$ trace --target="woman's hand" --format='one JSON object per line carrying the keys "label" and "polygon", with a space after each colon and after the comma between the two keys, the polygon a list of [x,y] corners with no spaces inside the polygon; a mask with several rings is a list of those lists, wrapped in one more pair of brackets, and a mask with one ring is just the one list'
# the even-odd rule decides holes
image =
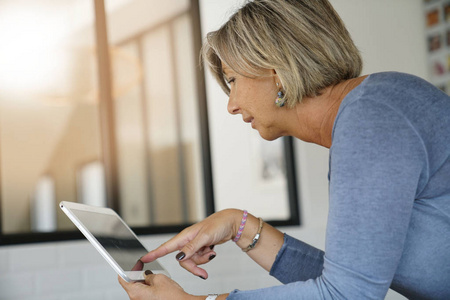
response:
{"label": "woman's hand", "polygon": [[159,274],[152,274],[146,276],[145,280],[145,284],[140,282],[136,282],[130,283],[123,280],[119,275],[118,278],[119,282],[126,292],[131,300],[153,300],[180,299],[189,299],[191,295],[187,294],[178,284],[166,276]]}
{"label": "woman's hand", "polygon": [[[119,282],[126,292],[131,300],[165,300],[169,299],[186,300],[204,300],[207,296],[195,296],[187,293],[175,282],[166,276],[159,274],[152,274],[147,276],[146,274],[145,283],[138,282],[128,283],[119,276],[118,277]],[[228,294],[222,294],[216,300],[224,300],[227,298]]]}
{"label": "woman's hand", "polygon": [[144,262],[150,262],[175,251],[180,250],[176,257],[180,262],[180,265],[191,273],[204,279],[208,278],[208,273],[197,265],[208,263],[216,254],[213,250],[214,245],[221,244],[232,239],[237,232],[238,227],[243,214],[241,210],[233,209],[228,209],[215,213],[204,220],[185,229],[177,235],[156,249],[150,252],[140,259]]}

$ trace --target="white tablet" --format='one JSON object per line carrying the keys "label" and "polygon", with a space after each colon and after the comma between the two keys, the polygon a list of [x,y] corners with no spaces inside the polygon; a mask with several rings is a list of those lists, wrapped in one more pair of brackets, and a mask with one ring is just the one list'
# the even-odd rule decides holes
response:
{"label": "white tablet", "polygon": [[158,261],[144,264],[140,259],[143,255],[148,254],[148,250],[144,247],[135,234],[116,212],[110,208],[98,207],[71,202],[62,201],[60,206],[63,211],[119,275],[127,282],[139,281],[143,281],[145,277],[144,273],[148,270],[155,274],[164,274],[170,277],[168,272],[162,267]]}

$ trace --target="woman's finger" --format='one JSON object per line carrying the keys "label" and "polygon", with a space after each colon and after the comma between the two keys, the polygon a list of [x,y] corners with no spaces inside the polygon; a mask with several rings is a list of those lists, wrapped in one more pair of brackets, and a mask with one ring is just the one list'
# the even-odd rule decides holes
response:
{"label": "woman's finger", "polygon": [[232,209],[228,209],[216,213],[210,216],[203,221],[197,224],[199,226],[195,228],[196,231],[191,240],[182,247],[176,257],[176,259],[180,261],[191,258],[202,247],[221,244],[230,240],[233,232],[236,232],[234,226],[237,222],[236,220],[241,218],[242,214],[239,210]]}
{"label": "woman's finger", "polygon": [[181,251],[176,255],[176,259],[179,261],[185,260],[190,258],[201,249],[204,247],[209,247],[212,245],[221,244],[231,239],[232,233],[236,231],[234,227],[237,219],[241,218],[242,212],[232,209],[227,209],[214,214],[202,221],[185,229],[177,235],[156,249],[150,252],[140,259],[144,262],[150,262],[177,250]]}
{"label": "woman's finger", "polygon": [[204,251],[211,248],[208,235],[197,234],[198,232],[193,228],[187,228],[190,230],[183,231],[178,235],[163,244],[156,249],[148,253],[141,258],[141,261],[146,262],[150,262],[155,260],[168,254],[176,251],[181,249],[181,251],[177,254],[176,259],[180,261],[186,258],[189,258],[199,251]]}
{"label": "woman's finger", "polygon": [[207,230],[203,228],[195,237],[195,238],[190,241],[183,246],[180,250],[180,252],[176,255],[176,259],[179,261],[189,259],[193,256],[201,249],[205,247],[210,247],[210,245],[215,243],[213,235],[209,233],[208,232]]}
{"label": "woman's finger", "polygon": [[210,245],[212,246],[205,246],[203,247],[198,251],[197,252],[198,255],[202,256],[207,253],[209,253],[214,249],[214,245]]}
{"label": "woman's finger", "polygon": [[196,265],[200,265],[208,263],[213,259],[215,258],[217,254],[216,253],[215,251],[210,250],[202,253],[197,253],[191,257],[191,261],[192,259],[194,261]]}
{"label": "woman's finger", "polygon": [[150,286],[154,285],[153,284],[153,282],[154,274],[148,274],[150,275],[145,275],[145,283]]}
{"label": "woman's finger", "polygon": [[182,262],[180,262],[180,266],[182,267],[193,274],[194,275],[199,277],[203,279],[207,279],[208,278],[208,274],[207,271],[202,268],[198,267],[196,263],[192,260],[191,259],[187,259]]}
{"label": "woman's finger", "polygon": [[188,271],[194,275],[200,277],[204,279],[208,278],[208,273],[202,268],[198,267],[198,265],[206,264],[216,257],[216,252],[212,251],[205,253],[201,255],[196,254],[191,257],[191,258],[184,260],[180,262],[180,266],[181,266]]}
{"label": "woman's finger", "polygon": [[128,293],[129,287],[130,289],[129,284],[131,283],[129,283],[124,280],[118,275],[118,280],[120,284],[127,293]]}
{"label": "woman's finger", "polygon": [[124,280],[119,276],[118,275],[118,280],[123,289],[125,290],[128,295],[130,299],[138,299],[137,295],[141,294],[143,289],[147,287],[148,288],[147,286],[142,283],[138,282],[133,282],[131,283],[127,282]]}
{"label": "woman's finger", "polygon": [[182,231],[177,235],[164,243],[157,248],[151,251],[142,257],[141,260],[146,263],[153,261],[168,254],[181,249],[186,244],[193,239],[196,233],[194,225],[187,228]]}

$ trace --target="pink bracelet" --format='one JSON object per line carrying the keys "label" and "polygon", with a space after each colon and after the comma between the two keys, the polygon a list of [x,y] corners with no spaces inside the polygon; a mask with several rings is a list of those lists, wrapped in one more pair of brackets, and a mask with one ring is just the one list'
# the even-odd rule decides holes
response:
{"label": "pink bracelet", "polygon": [[233,240],[235,242],[237,242],[240,238],[242,234],[244,228],[247,220],[247,216],[248,214],[247,210],[244,210],[243,215],[238,232],[237,233],[237,234]]}

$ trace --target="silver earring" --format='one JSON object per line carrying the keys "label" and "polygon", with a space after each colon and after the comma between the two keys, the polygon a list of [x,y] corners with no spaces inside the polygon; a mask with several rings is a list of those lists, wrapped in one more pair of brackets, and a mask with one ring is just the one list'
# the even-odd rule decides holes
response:
{"label": "silver earring", "polygon": [[[283,107],[285,105],[286,101],[286,99],[284,99],[284,94],[282,90],[280,89],[278,93],[277,92],[277,97],[275,101],[276,106],[281,107]],[[279,87],[279,83],[276,83],[277,87]]]}

